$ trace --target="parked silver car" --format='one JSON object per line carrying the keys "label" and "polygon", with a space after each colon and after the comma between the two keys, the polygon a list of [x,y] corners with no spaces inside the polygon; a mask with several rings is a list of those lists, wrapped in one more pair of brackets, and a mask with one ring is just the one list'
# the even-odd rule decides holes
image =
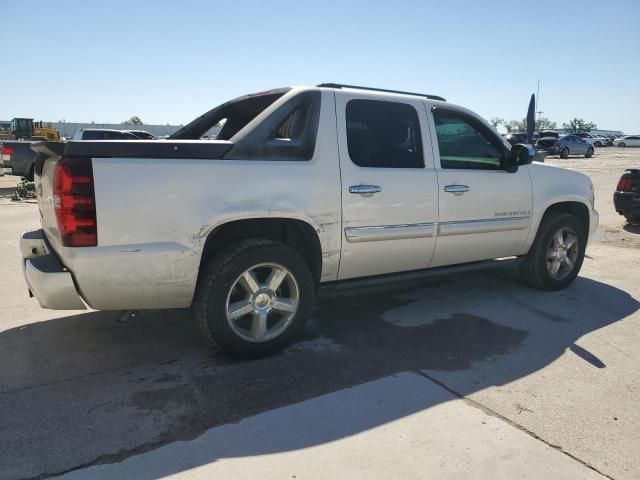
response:
{"label": "parked silver car", "polygon": [[547,151],[551,155],[558,155],[562,158],[567,158],[571,155],[584,155],[586,159],[592,157],[594,153],[594,148],[591,144],[574,134],[568,134],[557,139],[551,138],[553,137],[542,138],[536,143],[536,147]]}

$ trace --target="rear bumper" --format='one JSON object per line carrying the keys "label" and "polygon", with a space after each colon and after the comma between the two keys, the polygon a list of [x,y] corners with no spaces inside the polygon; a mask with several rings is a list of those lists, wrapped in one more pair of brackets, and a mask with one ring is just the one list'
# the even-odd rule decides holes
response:
{"label": "rear bumper", "polygon": [[64,266],[58,257],[48,245],[42,229],[23,233],[20,240],[20,248],[22,253],[24,274],[30,293],[37,298],[43,308],[62,310],[70,310],[87,309],[77,290],[71,274]]}
{"label": "rear bumper", "polygon": [[622,215],[640,217],[640,194],[633,192],[615,192],[613,198],[616,212]]}

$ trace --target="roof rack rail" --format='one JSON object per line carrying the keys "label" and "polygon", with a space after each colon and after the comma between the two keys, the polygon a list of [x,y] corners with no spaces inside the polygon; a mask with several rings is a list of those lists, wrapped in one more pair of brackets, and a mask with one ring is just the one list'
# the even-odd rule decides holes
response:
{"label": "roof rack rail", "polygon": [[429,99],[442,101],[446,101],[446,99],[440,96],[434,95],[411,92],[394,90],[360,86],[342,84],[334,83],[322,83],[317,85],[317,87],[321,87],[334,88],[338,89],[345,88],[365,90],[380,92],[401,94],[406,95],[418,96],[425,97]]}

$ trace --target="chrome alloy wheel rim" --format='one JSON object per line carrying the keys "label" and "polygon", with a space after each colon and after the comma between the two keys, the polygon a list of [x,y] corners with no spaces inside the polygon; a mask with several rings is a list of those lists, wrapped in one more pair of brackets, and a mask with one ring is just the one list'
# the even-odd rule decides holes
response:
{"label": "chrome alloy wheel rim", "polygon": [[577,236],[574,230],[568,227],[563,227],[555,233],[550,242],[547,251],[547,269],[551,277],[556,280],[561,280],[568,276],[573,270],[578,257],[579,249],[579,245]]}
{"label": "chrome alloy wheel rim", "polygon": [[227,322],[234,333],[244,340],[256,343],[272,340],[282,334],[292,322],[298,310],[300,294],[298,285],[292,273],[286,268],[281,265],[273,263],[262,263],[245,270],[234,282],[227,296],[225,309]]}

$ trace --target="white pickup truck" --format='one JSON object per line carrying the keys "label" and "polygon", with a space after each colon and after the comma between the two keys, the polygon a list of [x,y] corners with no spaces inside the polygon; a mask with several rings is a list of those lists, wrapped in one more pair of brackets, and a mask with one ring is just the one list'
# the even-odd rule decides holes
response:
{"label": "white pickup truck", "polygon": [[[598,223],[591,180],[580,173],[532,161],[533,153],[529,146],[509,146],[480,116],[435,96],[323,83],[316,87],[283,88],[240,97],[207,112],[165,140],[77,141],[38,144],[35,172],[41,229],[23,233],[21,243],[27,287],[44,308],[116,310],[194,307],[197,320],[207,338],[232,353],[249,357],[268,355],[283,348],[303,329],[319,288],[377,283],[516,262],[528,284],[551,291],[568,286],[579,273],[588,241]],[[223,125],[216,140],[199,140],[215,124]]]}

